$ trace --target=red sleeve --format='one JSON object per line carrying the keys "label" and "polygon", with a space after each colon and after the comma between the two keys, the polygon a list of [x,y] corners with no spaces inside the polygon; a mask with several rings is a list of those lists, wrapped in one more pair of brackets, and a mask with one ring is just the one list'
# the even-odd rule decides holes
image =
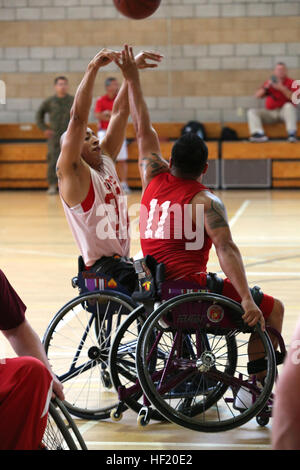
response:
{"label": "red sleeve", "polygon": [[102,111],[103,110],[102,105],[103,104],[102,101],[103,101],[101,96],[100,98],[98,98],[95,105],[95,110],[93,110],[97,113]]}
{"label": "red sleeve", "polygon": [[25,320],[25,315],[26,307],[18,295],[10,284],[4,273],[0,269],[0,330],[7,330],[15,328],[21,324]]}

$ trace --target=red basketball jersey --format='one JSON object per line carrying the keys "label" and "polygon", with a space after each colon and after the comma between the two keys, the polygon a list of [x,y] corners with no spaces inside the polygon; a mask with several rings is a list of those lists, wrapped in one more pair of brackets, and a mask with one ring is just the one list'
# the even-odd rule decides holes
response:
{"label": "red basketball jersey", "polygon": [[165,172],[153,178],[145,190],[141,201],[140,224],[141,245],[144,257],[148,254],[153,256],[157,261],[165,264],[167,279],[177,279],[201,272],[206,272],[209,253],[212,243],[204,228],[204,206],[199,211],[199,220],[197,211],[197,227],[193,222],[191,216],[191,201],[195,195],[204,190],[209,190],[205,186],[194,180],[179,178]]}

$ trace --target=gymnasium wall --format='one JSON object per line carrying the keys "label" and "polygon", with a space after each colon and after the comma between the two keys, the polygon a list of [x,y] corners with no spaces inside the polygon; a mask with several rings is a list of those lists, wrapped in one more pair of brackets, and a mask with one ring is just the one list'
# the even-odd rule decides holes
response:
{"label": "gymnasium wall", "polygon": [[[191,119],[206,121],[244,121],[246,108],[263,105],[253,98],[254,90],[270,75],[270,71],[277,61],[285,61],[289,68],[289,76],[300,80],[300,1],[190,0],[163,0],[160,9],[150,19],[139,21],[127,20],[116,11],[111,0],[0,0],[0,80],[5,82],[7,89],[7,104],[0,104],[0,122],[33,122],[36,110],[42,100],[53,92],[53,80],[55,76],[63,74],[68,76],[73,94],[81,78],[85,67],[96,52],[103,47],[118,49],[126,42],[135,46],[135,51],[152,48],[161,52],[167,56],[158,70],[142,72],[143,86],[153,121],[185,121]],[[109,75],[121,76],[113,64],[98,76],[94,97],[103,93],[103,80]]]}

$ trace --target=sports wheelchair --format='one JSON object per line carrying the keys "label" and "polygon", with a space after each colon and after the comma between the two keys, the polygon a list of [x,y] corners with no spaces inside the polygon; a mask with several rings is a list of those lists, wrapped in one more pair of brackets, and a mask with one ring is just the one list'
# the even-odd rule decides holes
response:
{"label": "sports wheelchair", "polygon": [[47,424],[42,441],[41,449],[54,450],[88,450],[86,445],[74,421],[61,401],[56,396],[50,403]]}
{"label": "sports wheelchair", "polygon": [[[282,363],[286,352],[284,342],[280,334],[271,327],[262,332],[259,324],[251,328],[242,321],[243,311],[240,304],[216,293],[221,280],[214,275],[208,274],[208,290],[203,290],[197,284],[181,281],[164,281],[164,267],[150,257],[136,262],[140,289],[131,296],[139,305],[119,327],[110,349],[109,361],[111,378],[119,398],[119,405],[111,411],[111,419],[116,420],[122,419],[122,411],[127,407],[138,413],[137,423],[141,426],[147,425],[151,419],[166,420],[196,431],[207,432],[225,431],[242,425],[254,417],[262,427],[267,424],[272,413],[273,396],[272,391],[277,372],[276,365]],[[279,349],[275,354],[269,334],[278,341]],[[252,290],[252,296],[262,293],[257,287]],[[256,379],[262,372],[264,376],[259,383]],[[255,355],[252,349],[256,342]]]}
{"label": "sports wheelchair", "polygon": [[97,268],[86,271],[81,255],[78,259],[78,275],[72,279],[72,286],[79,289],[79,295],[62,307],[53,318],[47,328],[43,338],[44,347],[53,370],[64,386],[65,399],[64,404],[71,414],[78,417],[91,420],[97,420],[109,418],[111,409],[115,408],[119,402],[116,393],[113,389],[108,367],[109,351],[116,331],[121,324],[136,307],[136,303],[132,299],[128,290],[118,280],[108,273],[110,263],[98,263]]}

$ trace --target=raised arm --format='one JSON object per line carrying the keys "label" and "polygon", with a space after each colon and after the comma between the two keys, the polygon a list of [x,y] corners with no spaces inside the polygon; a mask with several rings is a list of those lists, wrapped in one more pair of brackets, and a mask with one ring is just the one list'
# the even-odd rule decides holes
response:
{"label": "raised arm", "polygon": [[74,205],[83,200],[87,193],[89,187],[90,177],[90,171],[88,166],[81,157],[82,149],[84,141],[87,137],[87,130],[89,114],[92,102],[95,81],[99,68],[104,66],[111,62],[115,53],[106,49],[102,49],[89,64],[82,80],[76,92],[73,105],[70,114],[70,121],[66,132],[63,137],[61,152],[57,164],[57,175],[59,180],[61,193],[66,202],[70,205]]}
{"label": "raised arm", "polygon": [[139,165],[143,189],[147,186],[153,177],[162,172],[168,171],[169,165],[161,156],[159,140],[156,132],[152,126],[147,106],[143,94],[139,75],[138,66],[134,57],[132,49],[126,45],[122,53],[122,59],[116,61],[121,69],[128,84],[128,92],[130,111],[136,134],[139,152]]}
{"label": "raised arm", "polygon": [[204,204],[204,224],[206,232],[211,239],[215,247],[219,262],[222,269],[225,274],[232,283],[241,298],[241,304],[245,313],[243,317],[244,321],[253,327],[259,320],[263,329],[265,324],[262,313],[253,300],[248,284],[242,258],[239,249],[233,240],[227,218],[227,215],[225,207],[221,200],[215,195],[207,193],[200,193],[192,200],[193,210],[193,218],[196,222],[195,212],[197,204]]}
{"label": "raised arm", "polygon": [[82,80],[76,92],[73,105],[70,114],[70,119],[67,131],[65,133],[62,145],[61,154],[58,161],[58,176],[61,177],[68,173],[78,169],[81,165],[81,153],[87,129],[89,114],[92,102],[95,81],[99,68],[111,62],[112,60],[112,52],[105,49],[102,49],[89,64]]}

